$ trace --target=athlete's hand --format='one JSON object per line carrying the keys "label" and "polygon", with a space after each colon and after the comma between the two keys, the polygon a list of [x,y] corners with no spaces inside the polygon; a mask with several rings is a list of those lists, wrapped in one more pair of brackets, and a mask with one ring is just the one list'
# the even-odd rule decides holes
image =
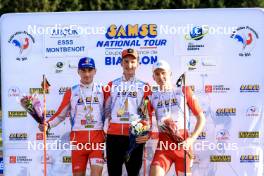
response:
{"label": "athlete's hand", "polygon": [[149,135],[144,135],[146,136],[140,136],[136,138],[136,143],[139,144],[146,143],[148,141],[149,137]]}
{"label": "athlete's hand", "polygon": [[183,148],[184,150],[188,150],[193,147],[193,143],[195,142],[195,139],[191,137],[188,138],[182,142],[180,143],[179,143]]}
{"label": "athlete's hand", "polygon": [[49,127],[49,126],[48,122],[44,122],[43,124],[39,124],[39,126],[38,127],[41,132],[45,131],[44,130],[44,127],[45,125],[47,130]]}
{"label": "athlete's hand", "polygon": [[105,119],[105,120],[103,128],[104,133],[107,134],[108,128],[109,128],[110,120],[112,118],[109,118]]}

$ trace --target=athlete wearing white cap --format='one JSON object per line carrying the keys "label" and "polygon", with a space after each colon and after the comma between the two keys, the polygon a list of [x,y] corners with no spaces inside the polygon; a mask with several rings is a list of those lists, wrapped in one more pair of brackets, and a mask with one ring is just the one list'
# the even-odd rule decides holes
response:
{"label": "athlete wearing white cap", "polygon": [[[165,60],[160,60],[153,65],[153,78],[159,86],[159,91],[153,92],[149,97],[151,103],[152,109],[154,109],[156,115],[156,119],[159,127],[162,125],[162,121],[168,118],[172,119],[176,126],[179,131],[179,135],[183,140],[185,132],[187,137],[181,144],[182,147],[169,149],[162,147],[162,144],[168,143],[168,146],[172,146],[170,144],[176,142],[169,139],[167,135],[160,131],[159,136],[159,140],[157,148],[153,159],[151,165],[150,176],[164,176],[168,172],[170,168],[173,163],[175,164],[175,171],[178,176],[185,176],[185,165],[186,167],[186,175],[191,176],[191,171],[190,169],[191,165],[191,160],[190,155],[184,156],[184,152],[183,148],[187,149],[189,154],[192,152],[190,148],[198,136],[202,132],[205,122],[205,118],[202,110],[199,105],[197,100],[194,95],[190,87],[173,87],[171,80],[172,75],[171,71],[170,66]],[[195,116],[197,120],[194,131],[188,136],[188,131],[184,131],[184,95],[185,93],[187,105]],[[180,145],[176,144],[176,146],[180,146]],[[186,162],[186,165],[183,163]]]}

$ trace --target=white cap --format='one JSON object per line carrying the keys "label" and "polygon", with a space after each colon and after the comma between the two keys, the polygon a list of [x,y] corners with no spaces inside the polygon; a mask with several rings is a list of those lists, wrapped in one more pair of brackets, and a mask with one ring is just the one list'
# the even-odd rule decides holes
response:
{"label": "white cap", "polygon": [[153,73],[156,69],[163,69],[167,71],[170,71],[170,67],[168,63],[169,62],[167,62],[164,60],[159,60],[155,63],[154,64],[152,69]]}

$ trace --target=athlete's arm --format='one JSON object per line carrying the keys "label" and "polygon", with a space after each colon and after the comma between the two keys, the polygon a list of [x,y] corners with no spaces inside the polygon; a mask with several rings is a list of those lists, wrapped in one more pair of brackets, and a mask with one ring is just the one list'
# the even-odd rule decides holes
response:
{"label": "athlete's arm", "polygon": [[[190,87],[186,87],[186,98],[188,106],[196,118],[197,119],[194,130],[189,138],[187,138],[183,145],[185,145],[187,149],[188,148],[192,145],[202,131],[203,131],[206,121],[204,114],[199,104],[197,99],[193,93]],[[185,92],[185,90],[182,91]]]}
{"label": "athlete's arm", "polygon": [[103,112],[104,116],[104,131],[106,134],[108,129],[110,118],[111,120],[111,106],[112,102],[111,95],[112,82],[110,82],[103,88],[104,98],[104,114]]}
{"label": "athlete's arm", "polygon": [[66,117],[68,112],[69,112],[70,108],[71,93],[71,89],[68,89],[65,93],[62,101],[58,109],[54,115],[47,121],[49,124],[51,128],[56,126],[61,123],[61,122],[65,120]]}

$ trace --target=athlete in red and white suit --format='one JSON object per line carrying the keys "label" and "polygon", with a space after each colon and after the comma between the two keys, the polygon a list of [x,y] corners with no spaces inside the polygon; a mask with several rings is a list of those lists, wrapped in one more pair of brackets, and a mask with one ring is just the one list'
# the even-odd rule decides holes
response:
{"label": "athlete in red and white suit", "polygon": [[[78,73],[81,79],[79,84],[74,86],[70,89],[68,89],[64,95],[63,99],[56,113],[47,121],[47,125],[51,128],[55,127],[63,121],[64,121],[68,113],[70,113],[71,127],[70,139],[72,144],[77,146],[72,151],[72,170],[74,176],[85,176],[85,173],[88,160],[91,167],[91,175],[98,176],[102,174],[103,164],[104,163],[103,156],[104,145],[103,118],[103,105],[104,101],[103,88],[93,82],[93,78],[96,72],[94,60],[91,58],[83,58],[79,60],[78,69]],[[43,124],[38,127],[43,131]]]}
{"label": "athlete in red and white suit", "polygon": [[107,134],[106,146],[107,158],[107,162],[108,172],[109,176],[122,176],[122,168],[123,164],[125,164],[128,176],[138,176],[142,165],[142,161],[144,145],[143,144],[149,139],[148,135],[138,137],[136,141],[139,145],[132,153],[130,158],[128,162],[125,162],[125,154],[128,149],[129,145],[129,128],[131,121],[131,117],[138,115],[138,109],[141,104],[143,99],[149,95],[150,91],[149,85],[135,77],[135,72],[139,65],[139,60],[137,51],[133,49],[126,49],[122,51],[122,58],[121,65],[123,69],[123,76],[112,81],[108,85],[105,89],[105,118],[106,116],[105,125],[105,131]]}
{"label": "athlete in red and white suit", "polygon": [[[185,131],[187,137],[181,144],[171,145],[176,142],[172,140],[164,133],[160,130],[159,137],[159,142],[152,161],[150,175],[153,176],[164,176],[168,172],[170,168],[173,163],[175,164],[175,171],[178,176],[185,176],[185,161],[186,163],[186,175],[189,176],[191,175],[191,147],[194,142],[198,136],[202,132],[205,122],[205,118],[202,110],[199,105],[197,100],[192,91],[190,87],[186,87],[185,89],[181,87],[176,88],[172,86],[171,81],[171,73],[169,65],[166,61],[161,60],[153,65],[153,77],[156,82],[159,86],[159,91],[153,92],[149,99],[153,108],[154,108],[157,121],[159,127],[161,126],[164,119],[171,118],[176,125],[180,136],[184,139],[184,94],[186,95],[186,102],[189,108],[197,120],[195,128],[192,134],[188,136],[188,130]],[[188,154],[185,157],[184,149],[186,149]],[[186,117],[190,116],[189,115],[187,109],[186,111]],[[177,148],[173,147],[171,146],[177,146]],[[187,124],[189,122],[185,122]]]}

